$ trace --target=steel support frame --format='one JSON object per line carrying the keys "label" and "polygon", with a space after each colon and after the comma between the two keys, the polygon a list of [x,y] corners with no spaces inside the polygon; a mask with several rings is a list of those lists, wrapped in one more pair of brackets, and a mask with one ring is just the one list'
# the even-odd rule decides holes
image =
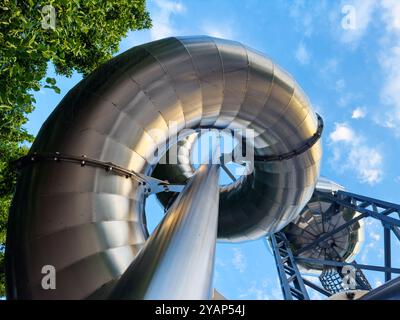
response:
{"label": "steel support frame", "polygon": [[[391,233],[393,233],[400,242],[400,205],[344,191],[338,191],[330,195],[326,193],[321,193],[324,197],[328,197],[337,204],[347,208],[352,209],[360,213],[358,216],[329,232],[322,235],[311,243],[296,252],[295,261],[300,262],[316,263],[321,265],[342,267],[346,265],[351,265],[356,268],[360,269],[384,272],[385,276],[385,282],[392,280],[392,274],[400,274],[400,268],[393,268],[391,254]],[[329,238],[334,234],[350,226],[358,221],[367,217],[371,217],[380,221],[384,229],[384,266],[378,266],[359,264],[355,262],[349,263],[344,262],[305,258],[300,256],[303,253],[314,248],[319,243]],[[399,218],[388,216],[392,214],[397,214]]]}
{"label": "steel support frame", "polygon": [[310,263],[329,266],[342,267],[347,266],[347,265],[355,267],[357,269],[375,271],[385,272],[386,273],[390,272],[391,273],[400,274],[400,268],[396,268],[363,264],[360,264],[353,262],[350,263],[330,260],[307,258],[295,256],[295,261],[299,262]]}
{"label": "steel support frame", "polygon": [[278,274],[280,280],[283,296],[285,300],[309,300],[307,289],[306,291],[304,280],[301,275],[298,268],[288,242],[284,233],[281,232],[270,235],[270,242],[276,263]]}

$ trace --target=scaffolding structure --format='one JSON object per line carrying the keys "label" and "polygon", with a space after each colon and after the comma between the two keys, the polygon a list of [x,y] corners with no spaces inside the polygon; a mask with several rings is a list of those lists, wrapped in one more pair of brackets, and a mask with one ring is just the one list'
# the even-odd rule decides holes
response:
{"label": "scaffolding structure", "polygon": [[[310,298],[306,287],[311,288],[328,297],[343,291],[349,290],[349,287],[346,283],[346,274],[343,269],[353,268],[354,276],[354,287],[350,287],[350,289],[363,290],[367,290],[372,292],[380,290],[380,288],[372,289],[362,270],[367,270],[380,272],[384,273],[385,282],[382,287],[386,284],[391,281],[394,276],[400,274],[400,268],[393,267],[392,262],[391,250],[392,246],[391,237],[392,232],[400,242],[400,205],[352,193],[340,190],[328,195],[324,192],[324,196],[329,198],[333,203],[356,211],[359,213],[356,217],[332,230],[321,235],[311,243],[293,253],[289,243],[286,238],[285,233],[281,231],[269,237],[269,242],[272,248],[278,271],[278,275],[281,283],[283,296],[285,300],[306,300]],[[383,229],[384,239],[383,245],[384,257],[383,266],[356,263],[356,261],[348,262],[333,260],[305,258],[301,254],[314,249],[320,242],[328,240],[335,234],[347,228],[360,220],[369,217],[376,219],[380,221]],[[323,271],[319,277],[321,286],[318,285],[304,278],[298,268],[297,263],[310,263],[322,266]]]}

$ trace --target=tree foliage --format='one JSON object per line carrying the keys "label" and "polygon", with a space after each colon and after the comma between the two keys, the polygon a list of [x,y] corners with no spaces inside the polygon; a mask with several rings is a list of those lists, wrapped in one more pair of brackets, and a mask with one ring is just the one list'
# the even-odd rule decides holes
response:
{"label": "tree foliage", "polygon": [[[59,0],[35,1],[1,0],[0,5],[0,166],[0,269],[4,268],[4,251],[8,211],[16,181],[16,175],[11,165],[12,161],[27,153],[29,144],[34,138],[23,127],[27,120],[27,115],[33,111],[35,102],[33,91],[37,91],[44,87],[50,88],[59,94],[60,90],[56,85],[55,78],[45,78],[49,61],[54,65],[56,73],[70,77],[74,70],[84,75],[88,74],[98,66],[109,59],[119,50],[118,45],[121,39],[129,30],[137,30],[151,27],[151,21],[145,6],[145,0]],[[55,25],[52,29],[49,11],[45,5],[55,9]],[[0,296],[4,295],[4,272],[0,270]]]}

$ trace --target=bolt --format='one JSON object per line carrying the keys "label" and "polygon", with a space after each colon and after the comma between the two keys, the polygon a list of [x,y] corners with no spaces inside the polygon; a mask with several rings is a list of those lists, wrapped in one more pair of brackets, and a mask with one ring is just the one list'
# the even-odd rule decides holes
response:
{"label": "bolt", "polygon": [[346,295],[349,300],[354,300],[355,296],[355,293],[353,292],[346,292]]}

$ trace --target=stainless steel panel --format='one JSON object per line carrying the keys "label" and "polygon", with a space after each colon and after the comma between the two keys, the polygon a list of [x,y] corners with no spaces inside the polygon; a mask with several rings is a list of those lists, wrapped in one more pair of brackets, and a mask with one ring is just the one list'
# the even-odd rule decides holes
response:
{"label": "stainless steel panel", "polygon": [[223,101],[224,91],[224,78],[221,57],[214,39],[210,37],[200,36],[202,37],[184,37],[178,38],[182,43],[189,53],[196,69],[198,78],[200,82],[202,94],[202,118],[200,124],[202,126],[210,126],[214,124],[219,115]]}

